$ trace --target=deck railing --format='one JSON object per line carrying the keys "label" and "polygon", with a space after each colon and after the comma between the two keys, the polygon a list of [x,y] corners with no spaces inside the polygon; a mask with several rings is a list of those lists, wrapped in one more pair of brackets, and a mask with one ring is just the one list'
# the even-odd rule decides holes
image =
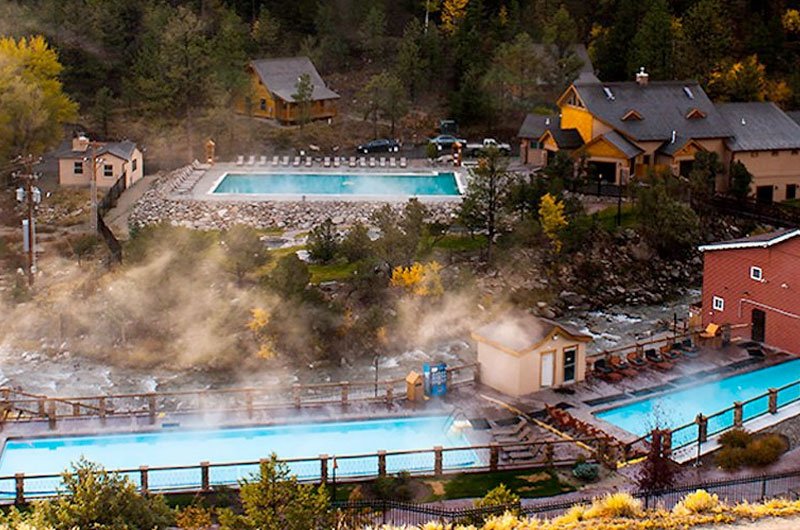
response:
{"label": "deck railing", "polygon": [[[335,456],[324,454],[315,457],[282,459],[299,481],[328,483],[333,481],[348,482],[369,479],[403,471],[415,476],[438,476],[450,473],[475,473],[536,467],[569,465],[576,463],[575,440],[554,440],[452,447],[436,447],[428,449],[396,451],[378,451],[374,453]],[[216,463],[204,462],[192,465],[153,467],[143,466],[136,468],[116,470],[119,474],[129,478],[142,493],[207,493],[220,486],[237,486],[241,480],[259,472],[260,461],[251,461]],[[64,474],[19,474],[0,478],[0,503],[21,503],[56,495],[63,484]],[[528,451],[532,458],[522,462],[503,459],[505,450]],[[597,437],[577,440],[587,445],[598,442]]]}
{"label": "deck railing", "polygon": [[707,441],[708,437],[716,435],[735,427],[742,427],[745,422],[753,420],[763,416],[776,414],[785,407],[800,400],[800,379],[778,388],[770,388],[766,393],[760,394],[745,401],[735,402],[729,407],[708,416],[699,414],[694,421],[671,430],[672,450],[676,450],[697,443],[703,443]]}
{"label": "deck railing", "polygon": [[[389,380],[303,384],[295,384],[285,389],[255,388],[244,388],[143,393],[116,394],[96,396],[53,397],[25,392],[9,388],[0,388],[0,409],[5,422],[22,421],[47,421],[51,429],[55,429],[59,420],[93,417],[103,422],[112,417],[142,417],[154,424],[161,413],[176,413],[185,414],[227,412],[243,413],[251,420],[258,411],[287,408],[316,407],[338,405],[344,407],[356,403],[382,402],[389,403],[406,398],[406,384],[404,379]],[[457,387],[478,380],[478,363],[471,363],[447,368],[448,387]]]}

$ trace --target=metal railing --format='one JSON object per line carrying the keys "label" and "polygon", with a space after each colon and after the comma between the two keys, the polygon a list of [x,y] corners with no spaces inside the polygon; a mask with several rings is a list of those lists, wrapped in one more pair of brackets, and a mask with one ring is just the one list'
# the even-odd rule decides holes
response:
{"label": "metal railing", "polygon": [[[374,453],[333,456],[324,454],[314,457],[281,459],[301,482],[327,483],[335,477],[340,482],[363,480],[406,471],[413,476],[439,476],[450,473],[477,473],[547,466],[573,465],[577,458],[576,452],[559,449],[576,444],[574,440],[543,441],[466,446],[396,451],[378,451]],[[195,465],[164,466],[114,470],[118,474],[129,478],[141,493],[207,493],[220,486],[237,486],[241,480],[257,474],[262,460],[218,463],[202,462]],[[58,495],[65,474],[19,474],[0,478],[0,503],[20,503]],[[507,459],[506,452],[528,452],[530,457],[523,462]],[[595,443],[597,439],[586,438],[577,441],[586,444]]]}
{"label": "metal railing", "polygon": [[[0,410],[4,422],[27,421],[47,421],[51,429],[55,429],[59,420],[93,417],[103,422],[112,417],[143,417],[153,424],[161,413],[175,413],[186,414],[220,412],[243,413],[251,420],[257,411],[288,408],[315,407],[338,405],[345,407],[354,403],[384,402],[391,403],[399,399],[406,399],[406,379],[389,380],[304,384],[295,384],[286,389],[248,388],[142,393],[114,394],[98,396],[55,397],[29,393],[10,388],[0,388]],[[447,368],[447,385],[452,388],[477,381],[479,366],[477,362]]]}

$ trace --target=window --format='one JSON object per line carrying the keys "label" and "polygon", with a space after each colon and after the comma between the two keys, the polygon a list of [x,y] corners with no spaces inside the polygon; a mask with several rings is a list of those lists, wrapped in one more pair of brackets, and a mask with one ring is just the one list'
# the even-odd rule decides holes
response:
{"label": "window", "polygon": [[793,200],[797,198],[797,185],[795,184],[787,184],[786,187],[786,200]]}
{"label": "window", "polygon": [[772,152],[771,150],[771,155],[774,157],[779,155],[780,154],[778,150],[773,150]]}
{"label": "window", "polygon": [[81,161],[75,161],[74,164],[74,168],[73,170],[75,175],[82,175],[83,173],[83,162]]}
{"label": "window", "polygon": [[108,164],[104,164],[103,167],[103,176],[107,178],[112,178],[113,176],[113,165]]}
{"label": "window", "polygon": [[563,350],[564,363],[563,374],[563,382],[570,382],[575,380],[576,376],[576,371],[577,347],[571,347]]}
{"label": "window", "polygon": [[763,277],[763,273],[761,268],[759,267],[752,266],[750,269],[750,278],[757,281],[761,281]]}
{"label": "window", "polygon": [[796,155],[800,154],[800,150],[796,149],[792,149],[791,151],[791,155]]}
{"label": "window", "polygon": [[719,311],[724,311],[724,299],[720,297],[716,296],[714,296],[712,300],[712,306],[714,310]]}
{"label": "window", "polygon": [[138,160],[135,158],[133,158],[132,161],[132,172],[135,172],[137,169],[137,164]]}
{"label": "window", "polygon": [[265,109],[266,111],[266,99],[262,99],[264,98],[260,99],[260,110],[264,111]]}
{"label": "window", "polygon": [[757,158],[759,154],[758,152],[751,152],[750,155],[753,158]]}

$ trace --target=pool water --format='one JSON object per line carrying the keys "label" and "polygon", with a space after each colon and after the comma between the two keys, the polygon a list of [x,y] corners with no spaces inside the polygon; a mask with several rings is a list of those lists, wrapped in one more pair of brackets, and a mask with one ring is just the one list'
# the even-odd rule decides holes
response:
{"label": "pool water", "polygon": [[[709,416],[728,408],[736,401],[746,401],[767,392],[769,388],[777,388],[800,380],[800,358],[750,372],[737,375],[647,399],[597,413],[597,417],[636,435],[643,436],[657,426],[673,429],[694,421],[699,413]],[[745,421],[768,411],[768,399],[764,397],[744,406],[743,417]],[[708,433],[716,432],[733,425],[733,415],[732,411],[709,420]],[[779,393],[778,406],[798,398],[800,388],[796,386]],[[687,439],[673,439],[673,445],[677,446],[697,438],[697,429],[687,429],[676,433]]]}
{"label": "pool water", "polygon": [[212,193],[219,194],[311,195],[393,196],[458,196],[459,192],[454,173],[450,172],[423,174],[371,174],[367,173],[337,174],[276,173],[254,174],[226,174]]}
{"label": "pool water", "polygon": [[[374,455],[378,450],[395,451],[441,447],[465,447],[470,445],[463,435],[450,433],[451,418],[440,416],[330,423],[303,424],[248,428],[184,431],[163,431],[150,433],[10,440],[6,442],[0,461],[0,477],[10,477],[17,473],[29,475],[61,473],[74,462],[83,457],[110,470],[137,469],[144,464],[150,467],[179,466],[195,466],[204,461],[215,463],[256,462],[274,452],[282,459],[316,457],[320,455]],[[153,490],[200,485],[200,473],[198,468],[188,470],[150,471],[149,485]],[[433,469],[433,453],[387,456],[387,472],[404,471]],[[337,458],[337,476],[342,477],[376,474],[377,456],[358,458]],[[211,484],[233,484],[239,479],[257,471],[257,465],[236,465],[222,468],[212,467],[210,473]],[[444,452],[444,468],[461,468],[477,465],[475,452],[471,450]],[[301,479],[313,480],[320,477],[320,461],[290,463],[291,472]],[[59,481],[55,479],[26,479],[26,490],[54,491]],[[14,491],[13,480],[3,478],[0,482],[0,494],[7,495]],[[138,484],[138,472],[130,476]]]}

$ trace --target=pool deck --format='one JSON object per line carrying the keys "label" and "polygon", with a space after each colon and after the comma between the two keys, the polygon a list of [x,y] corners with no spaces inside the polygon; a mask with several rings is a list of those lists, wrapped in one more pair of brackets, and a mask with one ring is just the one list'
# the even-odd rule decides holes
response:
{"label": "pool deck", "polygon": [[[239,194],[213,194],[214,190],[227,173],[238,174],[330,174],[342,174],[429,175],[442,172],[454,172],[459,191],[462,195],[466,188],[467,169],[440,164],[434,166],[422,160],[410,160],[406,168],[394,167],[358,167],[352,168],[345,164],[339,167],[324,167],[317,163],[310,167],[302,165],[298,167],[292,166],[252,165],[239,165],[227,162],[216,163],[208,169],[193,186],[190,193],[183,195],[177,195],[173,198],[213,201],[235,201],[258,202],[281,201],[309,201],[322,202],[345,201],[376,202],[406,202],[412,195],[351,195],[327,194],[323,195]],[[420,195],[416,196],[421,202],[432,203],[460,201],[461,195]]]}

